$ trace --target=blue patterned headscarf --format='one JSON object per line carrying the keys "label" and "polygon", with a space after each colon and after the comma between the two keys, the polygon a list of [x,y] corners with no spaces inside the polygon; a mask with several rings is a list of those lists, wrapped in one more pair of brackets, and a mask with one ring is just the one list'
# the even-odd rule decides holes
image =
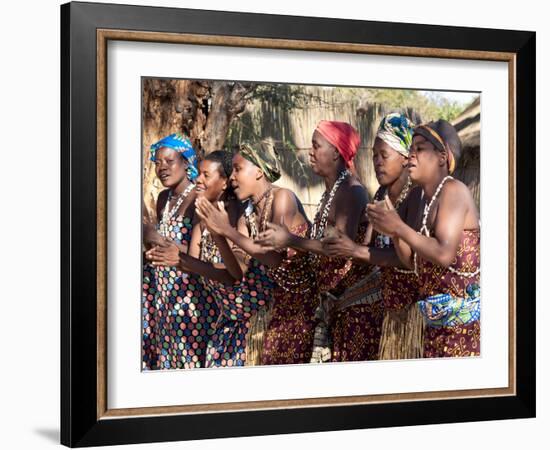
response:
{"label": "blue patterned headscarf", "polygon": [[402,114],[396,113],[390,113],[383,118],[381,122],[376,136],[385,142],[393,149],[404,156],[408,157],[410,147],[412,143],[412,139],[414,130],[414,125],[407,117]]}
{"label": "blue patterned headscarf", "polygon": [[174,150],[182,155],[182,157],[188,162],[187,175],[189,180],[193,181],[198,177],[197,158],[196,153],[192,146],[191,141],[186,137],[179,133],[175,133],[165,137],[151,146],[150,149],[151,154],[150,159],[152,162],[156,161],[156,151],[164,147]]}

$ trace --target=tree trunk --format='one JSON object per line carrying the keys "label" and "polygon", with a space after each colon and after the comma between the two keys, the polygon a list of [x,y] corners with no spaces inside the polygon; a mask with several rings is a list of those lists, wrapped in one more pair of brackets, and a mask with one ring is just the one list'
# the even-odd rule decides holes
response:
{"label": "tree trunk", "polygon": [[212,82],[211,89],[211,108],[210,108],[203,138],[201,141],[202,147],[206,154],[223,148],[231,122],[236,116],[244,111],[247,101],[247,95],[251,93],[257,85],[253,83]]}

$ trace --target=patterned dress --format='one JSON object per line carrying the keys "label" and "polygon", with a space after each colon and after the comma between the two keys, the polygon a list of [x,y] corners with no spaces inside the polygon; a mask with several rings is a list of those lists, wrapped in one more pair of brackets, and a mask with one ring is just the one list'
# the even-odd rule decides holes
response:
{"label": "patterned dress", "polygon": [[[144,267],[142,304],[142,369],[147,370],[182,369],[204,367],[207,344],[214,332],[214,326],[219,314],[212,296],[208,292],[197,275],[184,273],[174,267],[154,267],[146,263]],[[168,225],[168,235],[175,243],[190,242],[192,226],[190,218],[181,215],[171,219]]]}
{"label": "patterned dress", "polygon": [[[451,324],[444,326],[437,324],[432,326],[428,323],[425,330],[424,347],[424,357],[430,358],[437,357],[453,357],[480,356],[480,335],[479,302],[477,309],[472,316],[470,311],[459,313],[460,319],[467,324]],[[445,268],[418,257],[418,268],[420,291],[422,297],[437,296],[441,294],[447,294],[456,299],[468,299],[479,295],[479,272],[474,276],[466,276],[454,273]],[[463,273],[473,274],[478,270],[480,262],[480,230],[465,230],[463,234],[455,259],[451,265],[454,269]],[[450,311],[453,317],[457,316],[456,312]]]}
{"label": "patterned dress", "polygon": [[[314,331],[316,322],[314,316],[317,305],[316,296],[308,288],[313,288],[311,283],[308,287],[311,273],[308,256],[291,249],[287,249],[286,257],[279,267],[270,271],[273,278],[278,281],[273,292],[273,304],[271,316],[264,342],[262,357],[262,365],[309,363],[311,358]],[[307,236],[309,229],[309,224],[305,223],[297,227],[292,228],[289,232],[301,237]]]}
{"label": "patterned dress", "polygon": [[[329,326],[332,353],[331,362],[378,360],[378,353],[383,315],[383,305],[381,301],[370,301],[365,303],[360,302],[336,311],[332,316]],[[371,274],[373,270],[373,265],[355,264],[350,260],[345,260],[338,258],[319,257],[317,285],[320,292],[329,291],[338,297],[361,280]],[[363,222],[358,230],[355,242],[362,243],[366,234],[367,224]]]}
{"label": "patterned dress", "polygon": [[415,304],[419,297],[417,276],[412,272],[403,273],[395,270],[395,267],[383,267],[381,270],[382,293],[385,310],[397,312],[405,310]]}
{"label": "patterned dress", "polygon": [[256,260],[252,258],[243,279],[230,286],[221,283],[213,280],[204,280],[209,292],[215,301],[220,313],[207,346],[206,367],[245,366],[247,359],[247,340],[251,317],[261,308],[268,304],[272,296],[273,284],[266,272],[266,267]]}

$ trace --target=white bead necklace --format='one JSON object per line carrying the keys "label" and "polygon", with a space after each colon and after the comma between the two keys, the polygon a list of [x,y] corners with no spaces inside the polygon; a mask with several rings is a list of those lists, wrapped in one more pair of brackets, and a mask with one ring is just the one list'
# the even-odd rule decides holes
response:
{"label": "white bead necklace", "polygon": [[173,196],[171,191],[164,207],[162,216],[159,228],[159,232],[162,236],[167,237],[168,235],[169,222],[173,217],[179,209],[184,200],[188,195],[195,187],[195,184],[190,183],[186,188],[179,196],[174,206],[169,210],[169,204]]}
{"label": "white bead necklace", "polygon": [[427,220],[432,206],[439,194],[445,182],[454,178],[451,176],[445,176],[442,180],[438,186],[428,205],[425,205],[422,220],[422,225],[420,231],[421,235],[422,233],[429,237],[430,235],[429,231],[427,227]]}
{"label": "white bead necklace", "polygon": [[[325,190],[318,204],[310,234],[310,239],[319,239],[323,237],[332,203],[336,193],[340,185],[347,177],[351,175],[350,171],[346,169],[340,173],[331,190],[330,193]],[[321,215],[321,209],[324,204],[324,208]]]}
{"label": "white bead necklace", "polygon": [[[428,205],[425,205],[424,211],[422,219],[422,225],[419,234],[423,234],[428,237],[430,237],[430,233],[427,224],[428,217],[432,206],[435,200],[439,194],[445,182],[454,178],[451,176],[447,176],[442,179]],[[479,266],[476,271],[472,272],[465,272],[459,271],[450,266],[447,269],[451,272],[457,275],[467,278],[473,278],[481,272]],[[414,256],[414,272],[417,273],[417,254],[415,251]]]}

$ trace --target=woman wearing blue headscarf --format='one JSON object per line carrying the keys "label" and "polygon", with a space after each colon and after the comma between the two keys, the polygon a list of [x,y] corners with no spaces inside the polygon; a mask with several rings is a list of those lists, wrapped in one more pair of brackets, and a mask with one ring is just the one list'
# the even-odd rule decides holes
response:
{"label": "woman wearing blue headscarf", "polygon": [[[217,316],[213,303],[197,277],[193,275],[189,275],[172,266],[153,266],[147,262],[144,267],[142,306],[142,369],[147,370],[174,369],[200,367],[204,365],[205,348]],[[150,147],[151,155],[150,160],[154,163],[156,175],[166,189],[159,194],[156,207],[158,222],[153,226],[144,225],[144,240],[146,246],[176,244],[183,253],[187,253],[192,230],[195,220],[195,180],[198,174],[196,154],[188,138],[176,133],[164,138]]]}

